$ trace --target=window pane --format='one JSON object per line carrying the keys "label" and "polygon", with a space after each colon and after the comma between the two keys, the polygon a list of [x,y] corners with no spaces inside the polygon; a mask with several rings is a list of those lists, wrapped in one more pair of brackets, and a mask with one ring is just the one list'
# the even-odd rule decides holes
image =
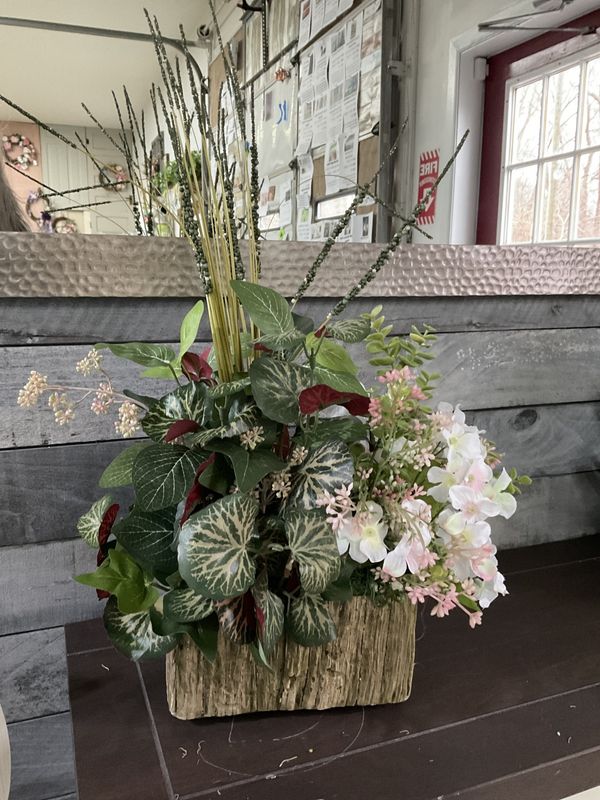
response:
{"label": "window pane", "polygon": [[600,58],[596,58],[588,63],[587,72],[587,87],[585,101],[585,112],[582,135],[581,136],[581,146],[586,147],[600,145]]}
{"label": "window pane", "polygon": [[548,84],[548,95],[545,131],[545,155],[552,155],[575,149],[577,123],[579,90],[580,86],[580,64],[549,76]]}
{"label": "window pane", "polygon": [[507,243],[526,243],[532,241],[533,231],[534,208],[537,182],[537,166],[528,166],[528,167],[512,170],[510,176],[510,184],[508,210],[508,217],[506,229],[506,237]]}
{"label": "window pane", "polygon": [[511,145],[511,159],[512,163],[530,160],[538,157],[543,89],[543,81],[539,80],[516,89],[513,94],[513,111]]}
{"label": "window pane", "polygon": [[573,159],[562,159],[545,164],[543,168],[542,203],[540,234],[540,241],[566,241],[569,237],[569,227],[571,188],[573,176]]}
{"label": "window pane", "polygon": [[577,238],[600,238],[600,152],[581,156],[579,171],[578,216]]}

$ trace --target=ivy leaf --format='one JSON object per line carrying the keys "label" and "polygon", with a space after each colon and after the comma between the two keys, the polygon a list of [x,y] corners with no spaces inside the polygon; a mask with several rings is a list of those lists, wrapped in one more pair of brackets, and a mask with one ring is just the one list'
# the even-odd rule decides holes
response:
{"label": "ivy leaf", "polygon": [[305,596],[291,601],[286,621],[288,633],[297,643],[303,646],[320,646],[334,640],[337,634],[335,625],[330,615],[326,602],[320,597]]}
{"label": "ivy leaf", "polygon": [[313,332],[306,336],[306,344],[308,351],[316,351],[315,360],[318,365],[327,369],[346,374],[356,375],[358,372],[358,367],[354,362],[344,347],[326,338],[324,339],[317,338]]}
{"label": "ivy leaf", "polygon": [[119,610],[123,613],[128,614],[148,609],[155,603],[159,596],[159,592],[153,587],[147,584],[143,571],[137,563],[123,550],[112,549],[107,557],[95,572],[79,575],[74,579],[79,583],[105,591],[116,597]]}
{"label": "ivy leaf", "polygon": [[253,362],[249,371],[254,399],[259,408],[266,417],[275,421],[290,424],[298,422],[299,412],[298,398],[301,391],[310,385],[310,370],[285,361],[276,360],[265,355]]}
{"label": "ivy leaf", "polygon": [[265,286],[241,280],[234,280],[230,283],[243,307],[250,317],[253,323],[260,329],[263,334],[272,335],[282,335],[294,330],[294,323],[291,311],[285,298],[275,291]]}
{"label": "ivy leaf", "polygon": [[105,627],[109,636],[115,647],[128,657],[136,661],[146,658],[158,658],[164,656],[176,646],[178,639],[177,635],[161,636],[156,634],[153,629],[150,615],[148,611],[128,614],[120,611],[115,598],[110,598],[107,603],[103,618]]}
{"label": "ivy leaf", "polygon": [[163,509],[154,512],[135,509],[113,529],[117,540],[143,568],[154,574],[158,574],[162,576],[172,574],[177,568],[177,557],[173,549],[175,508]]}
{"label": "ivy leaf", "polygon": [[365,396],[368,394],[365,388],[359,380],[355,376],[348,373],[343,373],[321,367],[316,367],[313,372],[314,379],[312,383],[325,384],[330,387],[344,393],[353,393]]}
{"label": "ivy leaf", "polygon": [[123,450],[106,468],[100,477],[99,484],[101,488],[110,488],[130,485],[132,482],[132,472],[133,464],[138,454],[151,443],[147,441],[141,441],[134,444]]}
{"label": "ivy leaf", "polygon": [[202,383],[192,382],[169,393],[156,402],[152,404],[141,422],[142,428],[148,437],[157,442],[163,442],[173,422],[181,420],[192,420],[202,426],[208,417],[211,405],[208,399],[206,386]]}
{"label": "ivy leaf", "polygon": [[284,605],[281,599],[268,589],[268,579],[264,576],[258,579],[252,590],[255,606],[255,612],[257,623],[257,636],[264,652],[267,656],[272,652],[282,636],[284,625]]}
{"label": "ivy leaf", "polygon": [[226,455],[233,467],[237,486],[241,493],[247,493],[256,486],[263,477],[272,472],[282,471],[286,464],[271,451],[263,448],[258,448],[253,451],[249,451],[235,443],[226,441],[210,444],[207,449]]}
{"label": "ivy leaf", "polygon": [[254,583],[255,567],[251,554],[251,541],[255,534],[258,505],[255,499],[249,495],[235,494],[220,499],[193,515],[182,528],[179,536],[178,555],[180,573],[188,585],[200,594],[211,599],[226,599],[243,593]]}
{"label": "ivy leaf", "polygon": [[224,424],[216,428],[205,429],[191,436],[189,441],[192,446],[204,447],[207,443],[216,438],[223,439],[231,438],[238,435],[247,430],[254,425],[257,419],[257,408],[253,403],[249,403],[242,407],[242,411],[237,411],[237,406],[232,406],[230,413],[230,419]]}
{"label": "ivy leaf", "polygon": [[[172,361],[176,358],[175,352],[169,347],[165,345],[136,342],[128,343],[100,343],[95,345],[96,349],[102,349],[107,348],[115,355],[146,367],[168,367]],[[168,373],[172,376],[172,371]]]}
{"label": "ivy leaf", "polygon": [[340,571],[341,561],[334,534],[324,514],[318,510],[311,511],[292,511],[286,515],[286,534],[292,556],[299,566],[302,587],[307,595],[317,595],[324,591],[329,584],[336,579]]}
{"label": "ivy leaf", "polygon": [[179,354],[177,360],[178,365],[181,364],[183,357],[194,343],[196,339],[204,310],[204,302],[200,299],[187,313],[183,319],[180,328],[180,343]]}
{"label": "ivy leaf", "polygon": [[352,458],[346,444],[340,441],[331,440],[312,450],[307,458],[299,468],[294,477],[288,503],[289,507],[296,506],[307,511],[315,508],[317,498],[325,491],[333,493],[343,484],[349,484],[353,478],[354,467]]}
{"label": "ivy leaf", "polygon": [[347,343],[357,343],[363,341],[369,334],[371,330],[371,319],[355,318],[353,319],[342,320],[328,323],[326,329],[326,336],[330,336],[340,341]]}
{"label": "ivy leaf", "polygon": [[109,495],[105,495],[93,503],[89,510],[78,519],[77,526],[77,530],[82,539],[91,547],[95,549],[98,547],[98,535],[102,521],[106,512],[113,503],[113,498]]}
{"label": "ivy leaf", "polygon": [[197,469],[205,458],[203,454],[178,445],[158,445],[147,447],[139,454],[134,463],[132,477],[138,505],[148,511],[153,511],[176,505],[186,496],[192,484]]}
{"label": "ivy leaf", "polygon": [[174,589],[166,593],[163,597],[163,613],[165,616],[182,623],[190,623],[197,622],[204,619],[212,614],[214,609],[214,605],[213,601],[203,597],[190,588]]}

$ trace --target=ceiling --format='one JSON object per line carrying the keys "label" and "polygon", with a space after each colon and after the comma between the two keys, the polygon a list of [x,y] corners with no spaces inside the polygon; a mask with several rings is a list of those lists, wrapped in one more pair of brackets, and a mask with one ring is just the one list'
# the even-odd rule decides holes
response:
{"label": "ceiling", "polygon": [[[0,92],[48,124],[86,125],[90,121],[80,105],[83,100],[106,127],[116,127],[118,123],[110,91],[119,90],[125,83],[136,108],[148,108],[148,90],[151,83],[159,78],[153,46],[149,43],[0,24]],[[157,16],[163,35],[179,38],[179,23],[183,24],[189,39],[195,39],[198,26],[211,22],[208,0],[45,0],[2,0],[0,18],[14,18],[148,33],[143,7]],[[0,120],[23,120],[22,116],[0,100]],[[194,47],[192,52],[202,68],[206,68],[207,48]],[[232,0],[221,0],[217,5],[226,5]],[[168,48],[175,56],[176,50]]]}

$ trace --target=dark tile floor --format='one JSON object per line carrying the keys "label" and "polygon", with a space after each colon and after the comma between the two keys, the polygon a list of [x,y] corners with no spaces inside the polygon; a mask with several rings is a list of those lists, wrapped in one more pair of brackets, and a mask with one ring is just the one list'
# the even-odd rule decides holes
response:
{"label": "dark tile floor", "polygon": [[402,705],[326,711],[266,714],[183,723],[171,717],[166,706],[163,663],[132,664],[111,648],[98,621],[67,627],[69,675],[80,800],[191,800],[197,798],[240,800],[428,800],[459,798],[467,800],[556,800],[600,783],[600,541],[599,537],[510,551],[500,555],[511,595],[498,601],[486,613],[483,626],[473,632],[458,613],[441,622],[424,614],[419,619],[417,657],[412,697]]}

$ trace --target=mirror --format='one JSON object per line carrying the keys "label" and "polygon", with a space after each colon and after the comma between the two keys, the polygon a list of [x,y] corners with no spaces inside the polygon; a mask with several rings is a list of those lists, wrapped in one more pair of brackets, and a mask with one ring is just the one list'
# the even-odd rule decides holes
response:
{"label": "mirror", "polygon": [[[360,185],[370,187],[337,240],[349,242],[386,241],[419,209],[405,237],[414,243],[591,245],[600,243],[600,4],[595,0],[267,0],[254,3],[216,0],[216,14],[247,104],[253,91],[259,167],[259,227],[264,239],[324,241],[333,234]],[[0,18],[0,70],[5,94],[65,138],[60,139],[0,101],[0,125],[5,181],[14,189],[29,230],[59,233],[180,236],[181,197],[172,145],[160,109],[156,120],[147,91],[162,80],[142,6],[158,17],[170,58],[183,58],[176,48],[181,22],[191,42],[191,54],[205,78],[208,115],[222,138],[230,163],[240,161],[240,132],[235,122],[235,96],[222,88],[226,75],[207,0],[174,0],[166,13],[163,3],[83,3],[72,0],[51,4],[33,0],[27,6],[8,0]],[[121,124],[110,92],[118,92],[127,137],[132,126],[120,90],[124,83],[139,118],[144,111],[144,148],[136,157],[146,194],[138,192],[120,148]],[[448,175],[438,187],[436,181],[467,128],[471,133]],[[242,176],[233,177],[234,201],[238,205]],[[83,100],[106,130],[104,134],[81,106]],[[191,168],[202,174],[200,147]],[[188,89],[185,103],[194,106]]]}

